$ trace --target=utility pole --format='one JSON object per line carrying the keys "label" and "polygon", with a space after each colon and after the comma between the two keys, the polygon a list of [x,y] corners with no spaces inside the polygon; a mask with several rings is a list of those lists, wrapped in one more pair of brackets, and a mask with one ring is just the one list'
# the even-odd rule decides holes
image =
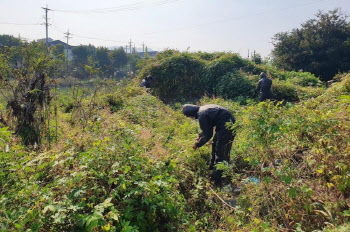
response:
{"label": "utility pole", "polygon": [[131,51],[132,47],[132,42],[130,38],[129,46],[130,50],[130,54],[132,53],[132,49]]}
{"label": "utility pole", "polygon": [[148,48],[146,45],[144,55],[145,58],[149,58]]}
{"label": "utility pole", "polygon": [[46,4],[46,8],[43,7],[41,8],[45,10],[45,23],[44,23],[46,30],[46,39],[45,43],[46,41],[46,45],[48,48],[48,25],[49,27],[48,20],[48,11],[51,11],[51,8],[50,10]]}
{"label": "utility pole", "polygon": [[67,35],[65,37],[67,40],[66,50],[67,52],[67,71],[68,73],[69,63],[69,55],[68,51],[69,43],[69,39],[73,37],[69,36],[72,35],[69,31],[69,28],[68,31],[65,33],[63,34]]}

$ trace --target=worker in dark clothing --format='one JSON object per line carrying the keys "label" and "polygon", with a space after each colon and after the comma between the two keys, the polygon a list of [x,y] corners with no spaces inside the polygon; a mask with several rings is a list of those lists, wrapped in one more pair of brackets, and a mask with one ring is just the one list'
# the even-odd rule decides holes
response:
{"label": "worker in dark clothing", "polygon": [[151,86],[151,82],[153,81],[153,77],[149,75],[150,76],[148,76],[144,79],[141,81],[140,86],[141,87],[150,88]]}
{"label": "worker in dark clothing", "polygon": [[260,75],[260,79],[261,78],[258,83],[257,90],[258,92],[259,90],[260,97],[260,101],[264,101],[268,99],[271,99],[271,92],[272,80],[268,78],[264,72],[263,71]]}
{"label": "worker in dark clothing", "polygon": [[213,130],[215,126],[215,132],[216,132],[213,140],[212,149],[212,157],[210,162],[209,169],[214,171],[211,174],[211,178],[215,183],[215,185],[220,185],[222,176],[222,170],[217,170],[215,165],[221,162],[225,161],[229,162],[230,158],[230,152],[232,145],[234,135],[233,131],[231,127],[235,123],[235,119],[231,113],[225,108],[217,105],[212,104],[206,105],[200,107],[196,105],[187,104],[183,106],[183,114],[194,119],[198,119],[200,127],[202,131],[199,135],[196,142],[193,147],[195,150],[202,146],[210,140],[213,135]]}

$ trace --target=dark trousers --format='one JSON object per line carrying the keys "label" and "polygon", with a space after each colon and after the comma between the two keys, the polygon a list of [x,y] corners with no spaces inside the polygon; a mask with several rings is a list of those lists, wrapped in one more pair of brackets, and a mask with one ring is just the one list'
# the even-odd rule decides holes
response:
{"label": "dark trousers", "polygon": [[230,153],[232,145],[232,143],[234,139],[234,134],[232,130],[225,129],[221,129],[221,130],[216,131],[216,133],[213,140],[212,149],[212,156],[210,165],[210,169],[214,169],[210,176],[213,181],[214,181],[217,186],[221,183],[222,175],[222,170],[218,170],[215,166],[217,164],[224,161],[229,162],[230,160]]}
{"label": "dark trousers", "polygon": [[270,91],[266,91],[264,92],[260,92],[260,97],[259,95],[260,101],[264,101],[270,99],[271,99],[271,92]]}

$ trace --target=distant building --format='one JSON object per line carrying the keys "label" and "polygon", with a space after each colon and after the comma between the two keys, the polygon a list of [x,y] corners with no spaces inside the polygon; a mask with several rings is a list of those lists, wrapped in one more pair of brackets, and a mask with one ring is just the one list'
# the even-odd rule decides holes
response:
{"label": "distant building", "polygon": [[[72,53],[72,49],[74,46],[69,45],[66,43],[59,40],[54,40],[50,38],[48,38],[48,45],[49,47],[58,45],[60,44],[64,46],[65,48],[65,54],[67,51],[67,47],[68,49],[68,59],[71,60],[73,59]],[[46,39],[38,39],[37,42],[41,42],[45,43]]]}

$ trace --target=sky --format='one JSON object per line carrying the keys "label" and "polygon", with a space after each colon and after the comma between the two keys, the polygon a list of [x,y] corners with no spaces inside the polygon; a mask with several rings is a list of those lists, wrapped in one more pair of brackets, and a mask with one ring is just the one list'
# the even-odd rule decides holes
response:
{"label": "sky", "polygon": [[300,26],[304,22],[315,17],[316,13],[320,10],[326,12],[340,7],[344,13],[350,15],[350,0],[99,0],[0,0],[0,34],[6,34],[24,38],[30,41],[45,38],[44,16],[46,12],[41,8],[48,6],[49,37],[55,39],[66,41],[64,33],[68,31],[72,34],[69,40],[70,45],[90,44],[107,47],[127,45],[130,40],[135,47],[142,48],[143,43],[150,49],[161,51],[168,48],[191,52],[204,51],[210,52],[221,51],[239,53],[244,57],[248,57],[248,51],[255,51],[265,57],[269,56],[273,48],[272,39],[276,33],[289,31]]}

